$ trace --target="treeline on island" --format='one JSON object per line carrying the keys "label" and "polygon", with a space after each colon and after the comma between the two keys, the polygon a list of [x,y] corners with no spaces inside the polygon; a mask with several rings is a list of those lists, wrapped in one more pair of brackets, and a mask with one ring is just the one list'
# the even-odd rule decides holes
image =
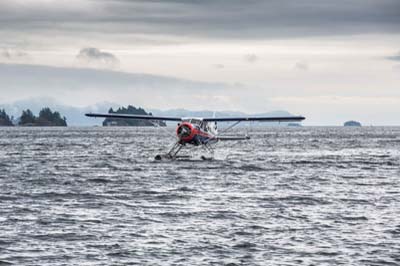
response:
{"label": "treeline on island", "polygon": [[[49,107],[45,107],[40,110],[38,116],[34,115],[30,109],[23,110],[20,116],[16,118],[7,114],[5,110],[0,108],[0,126],[67,126],[66,117],[61,115],[58,111],[52,111]],[[102,122],[103,126],[166,126],[166,123],[162,121],[151,121],[143,120],[111,118],[107,118]],[[115,110],[111,107],[107,113],[114,114],[148,115],[152,116],[151,112],[146,112],[143,108],[139,107],[135,107],[131,105],[126,106],[128,107],[120,107]],[[84,113],[81,114],[84,116]]]}
{"label": "treeline on island", "polygon": [[67,126],[66,118],[61,116],[59,112],[55,111],[53,112],[50,108],[46,107],[41,109],[38,116],[34,115],[31,110],[28,109],[23,111],[20,117],[16,121],[11,115],[11,117],[6,113],[4,109],[0,110],[0,126],[12,126],[16,125],[21,126]]}
{"label": "treeline on island", "polygon": [[[156,126],[166,126],[166,123],[162,121],[149,121],[145,120],[127,119],[120,119],[106,118],[103,122],[103,126]],[[122,114],[143,115],[148,115],[152,116],[151,112],[147,113],[142,107],[137,108],[133,106],[129,105],[128,106],[127,108],[123,107],[121,107],[114,111],[111,107],[108,112],[108,113],[113,114]]]}
{"label": "treeline on island", "polygon": [[6,113],[4,109],[0,110],[0,126],[13,126],[13,121],[12,123],[13,117],[11,117]]}

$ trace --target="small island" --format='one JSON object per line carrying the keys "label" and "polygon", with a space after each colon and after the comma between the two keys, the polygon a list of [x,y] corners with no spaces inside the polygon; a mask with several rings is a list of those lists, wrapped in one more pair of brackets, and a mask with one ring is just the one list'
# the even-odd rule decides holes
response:
{"label": "small island", "polygon": [[23,111],[18,123],[19,126],[63,126],[63,127],[67,126],[66,119],[65,117],[61,117],[60,113],[56,111],[52,112],[50,108],[46,107],[39,112],[39,116],[37,117],[33,114],[31,110],[28,109]]}
{"label": "small island", "polygon": [[5,111],[4,109],[0,110],[0,126],[13,126],[13,121],[12,123],[13,118],[8,115]]}
{"label": "small island", "polygon": [[[144,120],[128,119],[124,119],[106,118],[103,122],[103,126],[155,126],[153,125],[162,126],[166,126],[166,123],[162,121],[150,121]],[[133,106],[129,105],[127,108],[123,107],[118,108],[115,112],[112,108],[110,108],[108,113],[113,114],[123,114],[144,115],[148,115],[152,116],[152,112],[148,113],[142,108],[141,107],[137,108]]]}
{"label": "small island", "polygon": [[346,121],[344,124],[345,127],[360,127],[362,126],[360,122],[351,120],[352,121]]}

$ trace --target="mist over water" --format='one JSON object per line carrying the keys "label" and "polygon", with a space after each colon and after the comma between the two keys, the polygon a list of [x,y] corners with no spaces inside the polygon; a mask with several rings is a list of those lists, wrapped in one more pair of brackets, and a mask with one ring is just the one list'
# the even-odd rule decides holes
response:
{"label": "mist over water", "polygon": [[340,265],[400,265],[400,127],[354,128],[254,128],[249,141],[218,143],[215,161],[201,161],[196,158],[182,161],[153,161],[154,155],[168,151],[174,140],[159,129],[144,128],[0,128],[0,265]]}

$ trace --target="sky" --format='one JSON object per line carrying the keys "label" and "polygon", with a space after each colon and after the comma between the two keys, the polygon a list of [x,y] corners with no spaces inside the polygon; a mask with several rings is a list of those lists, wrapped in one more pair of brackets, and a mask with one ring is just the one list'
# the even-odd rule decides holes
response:
{"label": "sky", "polygon": [[186,0],[16,0],[1,0],[0,8],[0,104],[33,98],[53,98],[64,104],[74,106],[86,106],[104,102],[113,102],[160,109],[184,108],[194,110],[229,110],[250,113],[261,113],[276,110],[285,110],[308,117],[304,125],[339,125],[352,118],[366,125],[400,125],[400,0],[343,0],[339,1],[317,0]]}

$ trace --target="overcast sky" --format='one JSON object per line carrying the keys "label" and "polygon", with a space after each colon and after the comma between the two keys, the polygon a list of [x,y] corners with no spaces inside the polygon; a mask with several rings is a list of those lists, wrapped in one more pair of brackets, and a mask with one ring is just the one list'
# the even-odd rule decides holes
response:
{"label": "overcast sky", "polygon": [[278,0],[246,0],[146,0],[140,1],[114,0],[0,0],[0,104],[33,97],[53,97],[68,105],[81,106],[107,101],[164,109],[171,108],[234,110],[252,113],[281,109],[307,116],[307,125],[326,124],[342,124],[345,120],[354,119],[369,125],[400,124],[400,4],[399,0]]}

